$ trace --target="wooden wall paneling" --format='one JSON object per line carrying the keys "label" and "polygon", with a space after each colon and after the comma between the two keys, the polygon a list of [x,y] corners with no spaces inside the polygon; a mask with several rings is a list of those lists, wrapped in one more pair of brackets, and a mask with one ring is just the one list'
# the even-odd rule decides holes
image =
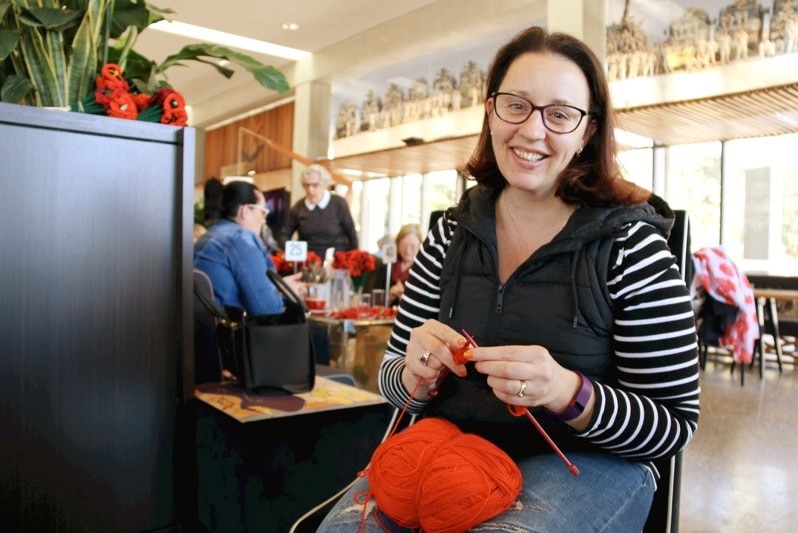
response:
{"label": "wooden wall paneling", "polygon": [[[283,105],[239,120],[221,127],[206,132],[204,176],[206,180],[213,176],[221,178],[222,168],[237,164],[239,160],[238,145],[240,127],[261,136],[266,137],[291,149],[293,145],[294,102]],[[249,169],[259,173],[292,167],[292,159],[265,146],[265,142],[245,131],[242,137],[242,151],[244,155],[241,159],[242,165],[241,174],[246,173]]]}

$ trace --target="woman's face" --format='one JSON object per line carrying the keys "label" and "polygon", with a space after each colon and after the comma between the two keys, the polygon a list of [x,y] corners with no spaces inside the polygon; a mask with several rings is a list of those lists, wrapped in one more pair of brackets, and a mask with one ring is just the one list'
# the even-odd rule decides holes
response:
{"label": "woman's face", "polygon": [[402,260],[406,262],[413,262],[420,248],[421,242],[415,234],[408,234],[398,241],[398,252]]}
{"label": "woman's face", "polygon": [[[510,124],[496,115],[494,98],[489,98],[485,105],[490,127],[492,144],[499,170],[511,186],[530,191],[541,197],[555,194],[558,177],[571,161],[577,151],[585,145],[595,129],[587,116],[583,117],[578,127],[571,133],[554,133],[544,126],[541,110],[536,110],[521,124]],[[536,106],[563,104],[587,111],[590,107],[590,92],[586,78],[578,66],[565,57],[546,52],[522,54],[511,64],[497,92],[521,96]]]}
{"label": "woman's face", "polygon": [[247,204],[242,206],[241,220],[240,224],[246,228],[258,234],[260,233],[263,227],[266,222],[266,218],[269,212],[265,205],[265,200],[263,194],[256,190],[255,192],[256,202],[253,204]]}

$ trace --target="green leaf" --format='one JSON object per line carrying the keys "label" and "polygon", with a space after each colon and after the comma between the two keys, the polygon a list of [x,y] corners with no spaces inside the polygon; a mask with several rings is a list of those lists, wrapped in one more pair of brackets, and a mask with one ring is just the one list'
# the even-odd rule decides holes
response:
{"label": "green leaf", "polygon": [[5,2],[0,2],[0,22],[3,19],[7,10],[11,5],[10,2],[4,1]]}
{"label": "green leaf", "polygon": [[[0,61],[5,60],[17,46],[17,44],[22,33],[22,30],[14,29],[0,29]],[[0,14],[0,19],[3,17]]]}
{"label": "green leaf", "polygon": [[63,95],[59,89],[52,59],[48,54],[44,41],[38,31],[34,29],[26,29],[20,42],[20,51],[28,74],[36,90],[37,104],[41,106],[64,106]]}
{"label": "green leaf", "polygon": [[48,8],[42,8],[35,7],[31,8],[21,8],[19,18],[20,22],[30,27],[44,28],[49,31],[61,31],[70,26],[76,24],[79,19],[83,16],[83,12],[66,9]]}
{"label": "green leaf", "polygon": [[21,76],[11,75],[4,82],[0,91],[0,100],[4,102],[13,103],[19,103],[30,93],[35,89],[29,79]]}
{"label": "green leaf", "polygon": [[54,77],[62,100],[65,104],[69,102],[67,95],[68,91],[67,70],[67,62],[63,34],[60,32],[48,32],[45,38],[45,42],[48,53],[52,60]]}
{"label": "green leaf", "polygon": [[127,59],[132,51],[132,48],[138,37],[138,31],[135,27],[131,27],[122,34],[113,47],[118,53],[114,62],[119,65],[123,72],[126,72],[127,68]]}
{"label": "green leaf", "polygon": [[169,9],[159,9],[149,5],[145,2],[140,0],[115,0],[111,32],[111,38],[118,38],[129,27],[135,27],[139,32],[151,24],[163,19],[159,12],[170,13],[174,12]]}
{"label": "green leaf", "polygon": [[[152,93],[151,86],[151,79],[154,84],[155,62],[139,54],[130,48],[124,61],[125,65],[124,70],[125,78],[136,86],[140,92]],[[118,42],[109,49],[109,62],[120,64],[124,50],[124,43]]]}
{"label": "green leaf", "polygon": [[242,67],[251,73],[262,86],[283,93],[287,92],[290,87],[283,73],[274,67],[264,65],[248,55],[233,51],[225,47],[206,43],[186,45],[179,53],[168,56],[157,68],[157,73],[162,73],[172,66],[179,65],[182,60],[196,60],[200,62],[200,58],[205,56],[228,60]]}
{"label": "green leaf", "polygon": [[68,102],[75,102],[94,90],[94,80],[97,74],[98,66],[97,54],[99,37],[97,33],[99,26],[95,23],[96,11],[89,8],[85,14],[72,43],[72,53],[70,62],[67,69],[68,89],[67,98]]}

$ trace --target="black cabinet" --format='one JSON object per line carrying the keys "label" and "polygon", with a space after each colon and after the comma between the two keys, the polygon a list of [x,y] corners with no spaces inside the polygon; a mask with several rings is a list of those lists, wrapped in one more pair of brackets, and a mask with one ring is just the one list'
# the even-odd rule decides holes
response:
{"label": "black cabinet", "polygon": [[182,355],[193,353],[191,329],[191,235],[194,171],[194,130],[6,104],[0,104],[0,181],[3,191],[0,212],[0,366],[0,483],[0,522],[7,531],[139,531],[177,526],[182,504],[182,466],[174,448],[180,441],[180,405],[193,384],[182,380],[194,371]]}
{"label": "black cabinet", "polygon": [[[291,397],[257,398],[207,384],[200,387],[212,392],[213,404],[197,399],[196,404],[196,434],[199,522],[210,531],[227,533],[244,532],[286,532],[297,519],[353,481],[359,471],[365,468],[387,429],[394,408],[375,394],[318,378],[313,392]],[[259,414],[258,402],[272,407],[272,414]],[[208,398],[208,394],[197,393],[199,397]],[[337,401],[347,396],[351,398],[343,402]]]}

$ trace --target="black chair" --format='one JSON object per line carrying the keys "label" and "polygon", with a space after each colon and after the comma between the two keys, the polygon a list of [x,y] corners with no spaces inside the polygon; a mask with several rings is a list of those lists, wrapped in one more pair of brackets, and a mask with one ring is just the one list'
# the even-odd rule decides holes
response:
{"label": "black chair", "polygon": [[202,293],[208,302],[213,302],[213,292],[212,283],[207,274],[200,270],[194,268],[193,272],[194,288],[194,335],[195,355],[194,366],[195,384],[221,381],[221,370],[220,356],[216,333],[217,319],[207,308],[197,292]]}
{"label": "black chair", "polygon": [[[654,465],[660,473],[660,477],[649,514],[644,529],[644,533],[662,532],[671,533],[678,533],[682,457],[681,450],[674,456],[666,460],[655,461]],[[689,289],[693,275],[693,265],[690,244],[690,224],[688,212],[682,210],[674,210],[675,222],[668,240],[668,244],[677,260],[677,266]]]}
{"label": "black chair", "polygon": [[[217,318],[210,312],[196,293],[198,291],[205,295],[208,302],[213,302],[213,294],[212,283],[207,275],[198,269],[193,270],[195,294],[194,299],[195,333],[195,384],[214,382],[220,382],[222,375],[221,358],[216,334]],[[329,338],[326,328],[318,324],[311,322],[310,327],[311,340],[316,360],[316,374],[350,386],[357,386],[354,377],[347,372],[329,367]],[[224,315],[224,311],[218,308],[219,312]]]}

